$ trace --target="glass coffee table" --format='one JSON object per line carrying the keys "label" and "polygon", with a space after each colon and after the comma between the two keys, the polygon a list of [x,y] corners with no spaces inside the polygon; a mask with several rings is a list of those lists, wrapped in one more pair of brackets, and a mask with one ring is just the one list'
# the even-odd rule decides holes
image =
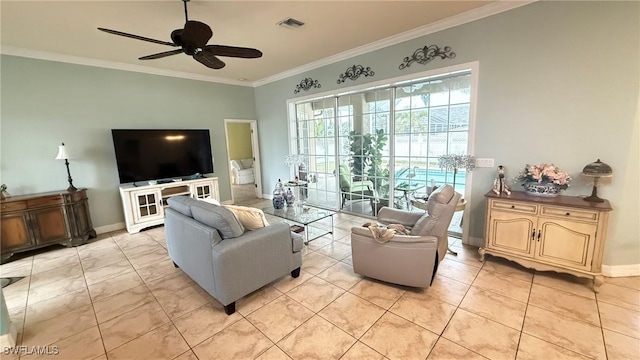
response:
{"label": "glass coffee table", "polygon": [[[262,209],[265,214],[269,214],[300,225],[304,228],[304,243],[307,244],[311,241],[327,234],[333,234],[333,216],[336,212],[313,207],[307,205],[297,206],[287,206],[282,209],[275,209],[272,207],[267,207]],[[323,223],[320,221],[329,218],[329,224]]]}

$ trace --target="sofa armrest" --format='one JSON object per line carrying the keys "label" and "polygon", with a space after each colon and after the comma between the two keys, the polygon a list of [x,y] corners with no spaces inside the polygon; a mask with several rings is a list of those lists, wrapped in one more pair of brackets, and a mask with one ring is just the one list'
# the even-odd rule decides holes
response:
{"label": "sofa armrest", "polygon": [[418,220],[425,214],[423,213],[415,213],[388,207],[384,207],[378,211],[377,217],[377,221],[386,224],[401,224],[407,227],[413,227]]}

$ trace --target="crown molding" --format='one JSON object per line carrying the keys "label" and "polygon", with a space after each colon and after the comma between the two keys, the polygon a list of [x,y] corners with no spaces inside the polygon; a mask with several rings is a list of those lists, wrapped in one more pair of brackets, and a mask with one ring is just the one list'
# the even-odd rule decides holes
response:
{"label": "crown molding", "polygon": [[376,41],[332,56],[291,69],[269,77],[253,82],[253,86],[257,87],[293,76],[360,55],[364,54],[406,41],[427,35],[477,20],[533,3],[539,0],[523,0],[521,1],[497,1],[475,9],[417,28]]}
{"label": "crown molding", "polygon": [[142,73],[171,77],[233,85],[252,87],[251,83],[223,78],[184,72],[155,68],[144,66],[90,58],[80,57],[55,53],[5,46],[0,47],[0,54],[29,58],[52,61],[82,65],[104,68]]}

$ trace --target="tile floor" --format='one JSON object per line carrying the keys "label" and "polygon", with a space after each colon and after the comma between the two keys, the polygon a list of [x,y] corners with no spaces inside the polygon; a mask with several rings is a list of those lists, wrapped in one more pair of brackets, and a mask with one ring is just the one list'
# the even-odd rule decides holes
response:
{"label": "tile floor", "polygon": [[[121,231],[101,235],[86,245],[75,248],[52,248],[0,266],[1,276],[27,276],[3,289],[11,319],[17,323],[19,344],[27,347],[48,345],[59,347],[59,356],[41,356],[48,359],[448,359],[638,359],[640,352],[640,278],[607,278],[598,295],[592,293],[589,282],[568,276],[530,271],[514,264],[490,257],[483,263],[477,261],[477,250],[451,238],[451,246],[460,253],[457,257],[448,254],[440,267],[432,287],[424,291],[363,279],[352,271],[348,229],[362,224],[363,219],[341,214],[336,216],[334,237],[318,239],[305,248],[301,276],[296,279],[286,276],[238,301],[236,314],[227,317],[221,305],[172,265],[167,255],[163,227],[150,229],[134,235]],[[3,355],[2,359],[31,359],[37,356],[21,354]]]}

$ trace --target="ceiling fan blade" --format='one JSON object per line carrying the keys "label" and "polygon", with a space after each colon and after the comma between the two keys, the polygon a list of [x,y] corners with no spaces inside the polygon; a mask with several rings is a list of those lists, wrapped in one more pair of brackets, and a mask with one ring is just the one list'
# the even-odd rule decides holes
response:
{"label": "ceiling fan blade", "polygon": [[195,21],[187,21],[180,37],[184,45],[184,46],[194,48],[201,48],[205,46],[213,34],[211,29],[208,25],[201,22]]}
{"label": "ceiling fan blade", "polygon": [[205,51],[213,54],[214,55],[230,57],[247,58],[258,58],[262,57],[263,53],[257,49],[240,47],[229,46],[219,45],[208,45],[203,48],[204,52]]}
{"label": "ceiling fan blade", "polygon": [[224,68],[226,64],[214,55],[210,53],[204,52],[200,52],[194,55],[193,54],[193,58],[202,64],[210,68],[215,69],[219,69]]}
{"label": "ceiling fan blade", "polygon": [[103,28],[98,28],[98,30],[111,34],[117,35],[121,36],[135,39],[154,43],[159,44],[171,46],[179,46],[179,45],[169,42],[157,40],[140,36],[109,29]]}
{"label": "ceiling fan blade", "polygon": [[145,56],[139,58],[139,60],[149,60],[162,58],[168,56],[179,54],[183,52],[183,50],[181,49],[175,49],[177,50],[173,50],[154,54]]}

